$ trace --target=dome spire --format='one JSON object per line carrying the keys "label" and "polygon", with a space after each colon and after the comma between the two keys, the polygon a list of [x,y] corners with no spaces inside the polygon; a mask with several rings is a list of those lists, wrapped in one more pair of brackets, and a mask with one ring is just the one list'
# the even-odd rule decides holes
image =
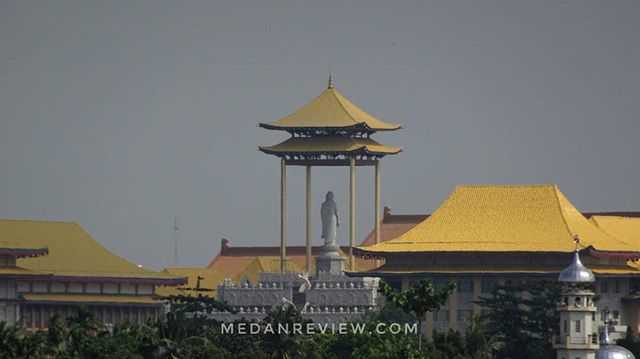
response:
{"label": "dome spire", "polygon": [[610,339],[608,327],[609,323],[607,319],[608,319],[609,311],[610,310],[606,309],[604,311],[605,316],[604,325],[604,330],[600,337],[600,345],[611,345],[612,343],[611,339]]}
{"label": "dome spire", "polygon": [[328,83],[328,89],[332,89],[334,88],[333,77],[333,71],[334,70],[330,69]]}

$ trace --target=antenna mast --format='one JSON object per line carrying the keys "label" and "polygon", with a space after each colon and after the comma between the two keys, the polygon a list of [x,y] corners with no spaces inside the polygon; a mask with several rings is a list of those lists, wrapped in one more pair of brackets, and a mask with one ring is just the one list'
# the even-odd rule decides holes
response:
{"label": "antenna mast", "polygon": [[178,265],[178,232],[179,228],[177,222],[177,216],[175,216],[174,219],[174,264],[176,268]]}

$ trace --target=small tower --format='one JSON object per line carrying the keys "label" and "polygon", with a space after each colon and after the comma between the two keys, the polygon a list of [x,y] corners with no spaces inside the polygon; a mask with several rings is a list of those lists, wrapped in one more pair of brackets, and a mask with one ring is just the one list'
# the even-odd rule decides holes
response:
{"label": "small tower", "polygon": [[[577,246],[574,254],[572,263],[559,274],[558,281],[564,284],[561,300],[558,310],[560,317],[560,334],[554,344],[558,359],[596,359],[596,351],[599,347],[595,315],[597,308],[593,301],[594,293],[590,286],[596,281],[593,273],[581,263]],[[578,238],[575,243],[578,244]]]}

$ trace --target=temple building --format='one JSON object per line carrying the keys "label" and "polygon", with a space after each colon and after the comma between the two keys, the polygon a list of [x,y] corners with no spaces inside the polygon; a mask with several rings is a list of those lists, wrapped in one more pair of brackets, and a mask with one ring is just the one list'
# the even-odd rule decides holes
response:
{"label": "temple building", "polygon": [[[227,274],[228,278],[217,288],[216,298],[230,305],[237,313],[214,313],[214,319],[233,320],[242,317],[259,320],[275,306],[292,305],[300,309],[303,316],[319,323],[338,323],[353,319],[378,306],[377,278],[351,278],[344,275],[345,265],[352,271],[364,269],[359,267],[352,253],[355,244],[356,182],[356,166],[374,166],[374,195],[375,241],[379,240],[381,171],[381,160],[386,156],[399,153],[401,148],[384,146],[371,138],[375,132],[398,130],[400,126],[383,122],[360,109],[335,89],[331,74],[327,88],[318,96],[297,111],[277,121],[258,124],[262,128],[287,132],[291,136],[279,144],[259,147],[260,151],[280,158],[280,247],[275,254],[270,248],[231,248],[224,239],[220,253],[208,266]],[[327,192],[319,212],[322,222],[321,234],[324,244],[320,247],[313,247],[311,180],[312,167],[344,166],[349,168],[349,186],[348,247],[340,247],[337,243],[345,238],[336,234],[340,220],[332,191]],[[287,245],[286,175],[288,166],[305,166],[306,207],[305,247],[292,247]]]}
{"label": "temple building", "polygon": [[574,236],[580,236],[582,260],[595,273],[599,307],[608,307],[613,315],[614,335],[619,336],[629,327],[638,333],[640,310],[640,267],[637,262],[640,257],[640,244],[637,240],[640,232],[640,219],[630,217],[636,213],[608,213],[583,215],[568,200],[556,185],[530,185],[458,186],[432,215],[394,216],[387,212],[380,229],[393,238],[385,238],[376,245],[365,239],[365,245],[355,248],[353,253],[364,259],[382,259],[385,263],[375,269],[349,272],[351,276],[375,276],[383,278],[398,288],[406,288],[414,281],[424,278],[433,280],[439,286],[451,281],[457,284],[457,290],[442,310],[427,315],[425,328],[428,334],[433,330],[463,329],[468,318],[482,310],[474,301],[482,295],[490,293],[496,283],[508,280],[554,279],[574,253]]}
{"label": "temple building", "polygon": [[94,240],[76,223],[66,222],[20,220],[0,220],[0,254],[4,264],[0,272],[0,279],[5,289],[4,303],[7,310],[5,317],[7,321],[28,328],[41,328],[47,326],[49,316],[59,314],[65,317],[71,315],[79,305],[83,305],[105,323],[117,324],[125,322],[140,323],[160,315],[163,303],[157,299],[156,288],[163,286],[176,286],[186,283],[186,278],[165,273],[160,273],[142,268],[107,250]]}
{"label": "temple building", "polygon": [[48,250],[46,247],[24,244],[9,237],[4,238],[0,238],[0,322],[15,323],[19,320],[19,296],[16,289],[16,282],[19,280],[25,280],[34,279],[38,277],[45,277],[42,273],[35,272],[17,265],[17,259],[31,257],[39,257],[47,254]]}

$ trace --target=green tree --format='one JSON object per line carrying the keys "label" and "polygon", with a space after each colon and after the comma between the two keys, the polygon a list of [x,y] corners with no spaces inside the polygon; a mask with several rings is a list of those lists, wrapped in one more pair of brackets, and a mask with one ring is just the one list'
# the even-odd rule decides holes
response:
{"label": "green tree", "polygon": [[508,281],[504,284],[496,286],[491,296],[481,298],[478,303],[490,311],[486,318],[490,321],[488,327],[490,335],[496,335],[505,344],[498,352],[498,357],[528,359],[555,358],[555,352],[552,346],[552,338],[559,326],[559,316],[555,309],[560,300],[561,285],[554,281],[537,281],[515,282]]}
{"label": "green tree", "polygon": [[490,335],[487,330],[487,321],[480,316],[476,315],[471,318],[467,323],[467,327],[464,334],[454,330],[444,333],[433,332],[433,342],[437,358],[448,359],[489,359],[494,358],[496,353],[503,345],[497,335]]}
{"label": "green tree", "polygon": [[[294,325],[299,325],[304,329],[308,323],[313,323],[309,320],[303,319],[300,312],[293,305],[286,305],[281,307],[276,307],[271,310],[263,320],[263,325],[272,327],[276,332],[272,333],[265,331],[262,337],[262,347],[266,352],[271,353],[271,358],[307,358],[305,348],[311,344],[311,336],[305,334],[301,335],[293,332]],[[280,325],[289,329],[289,332],[277,331]]]}
{"label": "green tree", "polygon": [[0,359],[9,359],[16,358],[19,352],[20,339],[18,336],[18,332],[15,327],[9,325],[5,322],[0,322]]}
{"label": "green tree", "polygon": [[[436,289],[431,281],[422,279],[415,283],[403,291],[398,291],[385,282],[381,280],[379,284],[379,290],[386,298],[389,302],[393,303],[400,308],[406,313],[413,316],[418,322],[418,326],[421,330],[422,323],[427,312],[433,312],[438,310],[445,304],[447,299],[455,289],[455,284],[449,282],[443,289]],[[422,344],[422,336],[420,332],[418,342],[420,348]]]}

